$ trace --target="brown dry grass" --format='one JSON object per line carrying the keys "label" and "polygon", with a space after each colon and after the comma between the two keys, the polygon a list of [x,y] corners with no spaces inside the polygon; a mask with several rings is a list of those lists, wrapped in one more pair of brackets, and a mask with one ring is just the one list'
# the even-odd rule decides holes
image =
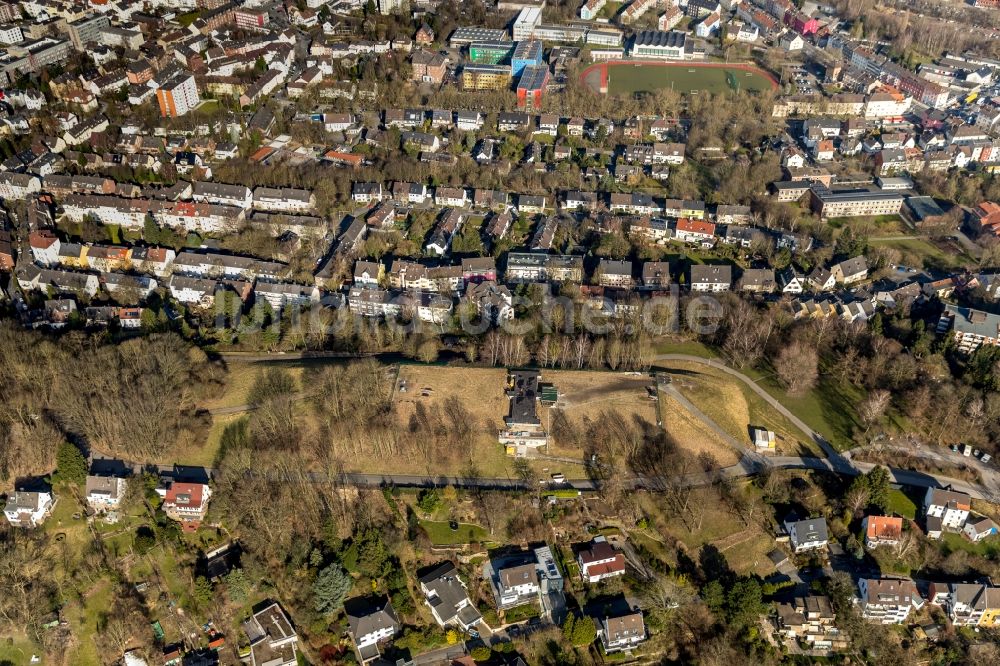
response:
{"label": "brown dry grass", "polygon": [[[498,369],[405,365],[400,367],[393,395],[393,403],[400,428],[407,428],[420,403],[429,410],[443,407],[450,398],[459,400],[474,422],[474,430],[479,433],[470,451],[462,452],[448,468],[434,467],[433,471],[428,469],[428,464],[422,460],[395,460],[386,472],[409,473],[463,474],[467,472],[470,461],[474,462],[478,472],[486,477],[504,477],[512,474],[511,459],[506,456],[497,440],[497,430],[503,426],[503,418],[508,408],[508,401],[504,393],[506,370]],[[366,461],[352,461],[360,470]],[[407,383],[405,393],[399,390],[403,380]]]}
{"label": "brown dry grass", "polygon": [[733,449],[706,425],[683,407],[672,397],[661,393],[660,398],[663,425],[666,431],[681,448],[695,456],[705,453],[711,455],[722,467],[736,464],[740,458]]}
{"label": "brown dry grass", "polygon": [[[656,402],[648,397],[646,387],[654,383],[649,376],[635,374],[586,371],[549,371],[542,372],[542,382],[554,384],[558,392],[558,399],[554,407],[541,406],[539,415],[544,425],[550,424],[550,410],[559,410],[574,427],[583,426],[585,418],[596,418],[604,411],[613,411],[619,414],[628,422],[642,421],[652,424],[656,424]],[[561,447],[549,444],[549,454],[561,456],[579,456],[583,453],[579,448]]]}

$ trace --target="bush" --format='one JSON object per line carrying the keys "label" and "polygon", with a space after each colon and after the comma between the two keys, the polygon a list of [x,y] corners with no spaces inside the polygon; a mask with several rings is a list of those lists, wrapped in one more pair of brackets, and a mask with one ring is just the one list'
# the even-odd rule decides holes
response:
{"label": "bush", "polygon": [[140,526],[136,531],[133,541],[133,547],[137,554],[144,555],[152,549],[156,542],[154,531],[147,526]]}
{"label": "bush", "polygon": [[437,490],[432,488],[433,489],[426,489],[421,491],[418,497],[417,506],[423,511],[428,514],[433,514],[441,505],[441,501],[440,496]]}
{"label": "bush", "polygon": [[473,649],[470,654],[473,660],[477,662],[484,662],[489,661],[492,656],[492,651],[488,647],[480,646]]}

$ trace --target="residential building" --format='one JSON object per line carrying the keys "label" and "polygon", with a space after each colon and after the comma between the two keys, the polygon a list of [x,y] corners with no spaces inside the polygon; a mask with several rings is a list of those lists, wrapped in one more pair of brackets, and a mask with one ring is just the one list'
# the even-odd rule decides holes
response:
{"label": "residential building", "polygon": [[967,521],[963,529],[965,536],[975,543],[991,536],[998,534],[998,526],[993,520],[987,517],[977,517]]}
{"label": "residential building", "polygon": [[867,278],[868,272],[867,262],[864,256],[858,256],[838,263],[831,267],[830,271],[837,283],[848,285],[858,282]]}
{"label": "residential building", "polygon": [[862,615],[866,619],[886,624],[900,624],[905,621],[911,611],[920,609],[925,604],[912,580],[904,578],[882,578],[878,579],[860,578],[859,583],[859,597]]}
{"label": "residential building", "polygon": [[945,304],[945,308],[937,325],[937,334],[944,334],[950,331],[957,343],[959,351],[965,354],[971,354],[982,345],[1000,346],[1000,316],[983,311],[949,304]]}
{"label": "residential building", "polygon": [[85,499],[89,507],[97,512],[117,509],[125,492],[128,482],[126,478],[109,475],[92,475],[87,475],[85,489]]}
{"label": "residential building", "polygon": [[789,536],[789,541],[794,552],[799,553],[826,548],[828,541],[828,533],[825,518],[811,518],[806,520],[786,521],[784,526]]}
{"label": "residential building", "polygon": [[893,546],[899,543],[902,534],[903,524],[903,518],[872,515],[864,518],[862,525],[865,535],[864,543],[866,547],[874,549],[880,546]]}
{"label": "residential building", "polygon": [[617,576],[624,575],[626,569],[624,556],[602,537],[596,537],[590,545],[578,553],[577,559],[582,579],[589,583],[595,583]]}
{"label": "residential building", "polygon": [[298,662],[298,637],[287,615],[277,602],[272,602],[254,612],[251,617],[244,621],[242,627],[248,639],[249,645],[249,654],[242,659],[250,666],[295,666]]}
{"label": "residential building", "polygon": [[199,92],[193,74],[183,71],[179,71],[157,86],[156,93],[160,111],[162,117],[180,117],[197,107],[200,102]]}
{"label": "residential building", "polygon": [[654,262],[644,262],[642,268],[642,287],[649,289],[661,289],[669,287],[671,279],[669,262],[661,261]]}
{"label": "residential building", "polygon": [[510,608],[537,600],[540,589],[538,571],[534,562],[500,569],[497,573],[497,592],[498,606],[502,609]]}
{"label": "residential building", "polygon": [[51,493],[46,491],[37,492],[33,491],[16,491],[8,495],[5,507],[5,515],[11,526],[18,527],[33,528],[41,525],[55,507],[55,501]]}
{"label": "residential building", "polygon": [[690,275],[689,286],[692,292],[717,292],[728,291],[732,285],[732,267],[728,265],[701,265],[695,264],[690,267]]}
{"label": "residential building", "polygon": [[924,511],[926,519],[927,535],[932,538],[939,538],[943,530],[956,531],[960,530],[968,519],[971,506],[971,497],[967,494],[948,489],[936,488],[927,488],[924,500]]}
{"label": "residential building", "polygon": [[583,257],[576,255],[553,255],[541,253],[524,253],[508,252],[505,276],[506,281],[514,283],[529,282],[581,282],[583,274]]}
{"label": "residential building", "polygon": [[305,213],[311,211],[315,206],[315,196],[310,190],[290,188],[280,188],[258,187],[253,191],[253,208],[260,210],[285,213]]}
{"label": "residential building", "polygon": [[757,293],[769,293],[775,290],[776,284],[774,270],[762,268],[758,269],[750,268],[743,271],[739,281],[739,287],[741,291]]}
{"label": "residential building", "polygon": [[401,628],[401,624],[388,598],[381,598],[371,603],[364,600],[352,600],[345,603],[345,612],[347,616],[350,634],[360,657],[361,663],[365,664],[380,657],[379,643],[392,639]]}
{"label": "residential building", "polygon": [[413,52],[410,57],[411,63],[411,80],[424,83],[441,84],[447,72],[448,61],[446,57],[437,52],[430,52],[419,50]]}
{"label": "residential building", "polygon": [[182,527],[185,531],[196,531],[206,516],[211,495],[211,490],[207,484],[171,481],[164,485],[157,488],[156,492],[163,498],[161,507],[168,517],[181,523]]}
{"label": "residential building", "polygon": [[683,217],[677,220],[674,232],[674,237],[679,241],[697,244],[701,244],[706,243],[710,244],[714,243],[716,227],[714,223],[698,219],[692,219]]}
{"label": "residential building", "polygon": [[466,586],[451,562],[445,562],[419,577],[420,588],[425,597],[425,601],[437,623],[442,627],[454,626],[466,631],[472,629],[482,621],[481,615],[469,598]]}
{"label": "residential building", "polygon": [[779,635],[785,639],[786,645],[793,645],[799,649],[822,651],[835,651],[844,649],[849,645],[848,637],[835,627],[836,616],[829,598],[823,595],[810,594],[803,596],[796,596],[789,602],[776,603],[776,623]]}
{"label": "residential building", "polygon": [[954,626],[993,626],[996,617],[1000,612],[1000,588],[981,583],[943,583],[931,582],[929,589],[929,600],[942,607]]}
{"label": "residential building", "polygon": [[635,612],[627,615],[616,617],[607,617],[601,620],[599,634],[604,651],[609,654],[617,652],[630,650],[646,640],[646,633],[642,612]]}
{"label": "residential building", "polygon": [[606,259],[602,259],[599,263],[597,271],[598,283],[603,286],[616,288],[629,289],[635,287],[635,281],[632,275],[632,262],[628,261],[619,261]]}

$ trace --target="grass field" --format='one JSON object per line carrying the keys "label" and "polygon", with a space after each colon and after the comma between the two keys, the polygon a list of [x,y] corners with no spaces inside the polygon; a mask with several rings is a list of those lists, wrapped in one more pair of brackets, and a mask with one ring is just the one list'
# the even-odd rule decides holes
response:
{"label": "grass field", "polygon": [[971,258],[963,254],[957,255],[953,253],[946,252],[927,240],[919,238],[910,238],[902,237],[898,239],[869,241],[873,245],[894,248],[900,252],[902,256],[899,263],[908,266],[933,269],[951,269],[964,266],[967,262],[971,262]]}
{"label": "grass field", "polygon": [[[651,494],[638,494],[637,498],[643,510],[651,519],[656,532],[677,539],[687,548],[688,556],[698,561],[697,553],[704,545],[712,545],[722,553],[733,570],[742,574],[755,573],[766,576],[775,569],[766,554],[774,548],[773,536],[767,533],[756,521],[748,526],[729,511],[718,506],[718,497],[706,489],[697,489],[691,500],[692,505],[702,508],[692,520],[691,528],[667,509],[661,498]],[[655,552],[665,550],[655,540],[648,538],[639,542]]]}
{"label": "grass field", "polygon": [[897,489],[892,489],[889,495],[888,512],[911,520],[915,519],[917,507],[913,500],[909,497],[901,490]]}
{"label": "grass field", "polygon": [[608,91],[611,95],[629,95],[639,92],[649,92],[665,88],[671,88],[681,93],[696,94],[700,92],[719,93],[739,90],[756,92],[769,90],[773,87],[770,80],[758,73],[736,69],[698,67],[694,65],[668,66],[651,63],[647,64],[625,64],[609,66]]}
{"label": "grass field", "polygon": [[673,398],[665,394],[661,394],[659,400],[661,406],[663,426],[672,439],[682,448],[693,455],[709,454],[722,466],[729,466],[738,462],[739,456],[730,446],[700,420],[688,411]]}
{"label": "grass field", "polygon": [[[601,412],[612,411],[620,415],[629,423],[641,422],[656,425],[656,401],[649,399],[646,388],[654,383],[649,376],[636,373],[621,373],[586,371],[544,371],[541,381],[554,384],[558,392],[558,401],[551,407],[541,406],[539,413],[543,425],[550,424],[553,415],[549,412],[558,410],[575,429],[584,428],[585,422],[600,418]],[[561,444],[553,443],[548,446],[548,453],[557,456],[582,457],[583,449],[567,447]]]}
{"label": "grass field", "polygon": [[808,435],[795,426],[741,381],[719,370],[693,363],[672,361],[665,364],[667,371],[674,370],[680,371],[673,376],[673,385],[700,410],[736,440],[750,447],[749,425],[763,427],[776,433],[779,452],[786,455],[821,455],[821,451]]}
{"label": "grass field", "polygon": [[461,545],[476,542],[482,543],[488,540],[488,533],[482,526],[466,523],[458,523],[458,530],[452,530],[448,521],[440,521],[420,520],[419,525],[427,534],[432,544],[439,546]]}
{"label": "grass field", "polygon": [[748,376],[806,424],[824,437],[839,450],[847,450],[854,445],[851,438],[852,430],[857,424],[855,418],[856,406],[865,396],[863,389],[853,386],[841,384],[828,375],[821,374],[817,386],[811,390],[799,395],[789,395],[770,369],[745,368],[741,371]]}

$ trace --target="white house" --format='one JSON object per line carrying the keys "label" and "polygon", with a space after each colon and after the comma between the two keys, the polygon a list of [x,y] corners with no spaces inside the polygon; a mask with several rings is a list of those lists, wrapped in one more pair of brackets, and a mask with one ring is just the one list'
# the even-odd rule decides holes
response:
{"label": "white house", "polygon": [[796,553],[800,553],[816,549],[825,548],[828,543],[828,535],[827,526],[824,518],[811,518],[803,520],[785,522],[785,528],[788,533],[791,545]]}
{"label": "white house", "polygon": [[642,612],[637,612],[627,615],[613,618],[609,617],[602,620],[600,630],[600,636],[602,644],[606,653],[611,653],[631,649],[646,640],[646,635]]}
{"label": "white house", "polygon": [[963,532],[971,541],[976,542],[998,533],[998,527],[994,521],[987,517],[981,517],[973,520],[969,520],[963,528]]}
{"label": "white house", "polygon": [[115,509],[119,506],[127,486],[127,479],[119,477],[103,475],[88,475],[86,480],[85,493],[87,504],[94,510],[98,512]]}
{"label": "white house", "polygon": [[577,557],[582,579],[590,583],[596,583],[602,580],[625,574],[625,557],[601,536],[595,538],[589,548],[580,551]]}
{"label": "white house", "polygon": [[249,654],[242,660],[250,666],[295,666],[298,662],[298,637],[287,615],[276,601],[253,613],[251,617],[244,621],[242,626],[249,642]]}
{"label": "white house", "polygon": [[5,508],[5,516],[11,525],[17,527],[35,527],[41,524],[51,512],[55,503],[50,492],[39,492],[17,491],[8,496]]}
{"label": "white house", "polygon": [[457,626],[464,630],[469,630],[478,624],[483,618],[469,598],[465,585],[451,562],[444,562],[419,578],[421,590],[425,596],[425,601],[437,623],[442,627]]}
{"label": "white house", "polygon": [[499,605],[503,608],[509,608],[536,599],[540,589],[538,574],[536,564],[532,563],[501,569],[498,573],[498,585]]}
{"label": "white house", "polygon": [[399,630],[401,626],[392,606],[388,599],[384,599],[374,606],[369,606],[361,611],[354,609],[351,603],[345,604],[349,626],[349,631],[364,664],[380,656],[378,643],[391,639]]}
{"label": "white house", "polygon": [[967,494],[946,489],[934,488],[928,488],[924,501],[924,507],[926,520],[927,534],[929,538],[939,538],[944,529],[956,531],[964,526],[968,518],[971,507],[971,497]]}
{"label": "white house", "polygon": [[862,609],[862,617],[885,624],[899,624],[905,621],[911,611],[920,609],[924,602],[912,580],[901,578],[890,578],[874,579],[860,578],[859,583],[859,603]]}
{"label": "white house", "polygon": [[6,171],[0,172],[0,196],[4,199],[23,199],[36,192],[40,191],[41,187],[41,181],[38,177],[27,174]]}

